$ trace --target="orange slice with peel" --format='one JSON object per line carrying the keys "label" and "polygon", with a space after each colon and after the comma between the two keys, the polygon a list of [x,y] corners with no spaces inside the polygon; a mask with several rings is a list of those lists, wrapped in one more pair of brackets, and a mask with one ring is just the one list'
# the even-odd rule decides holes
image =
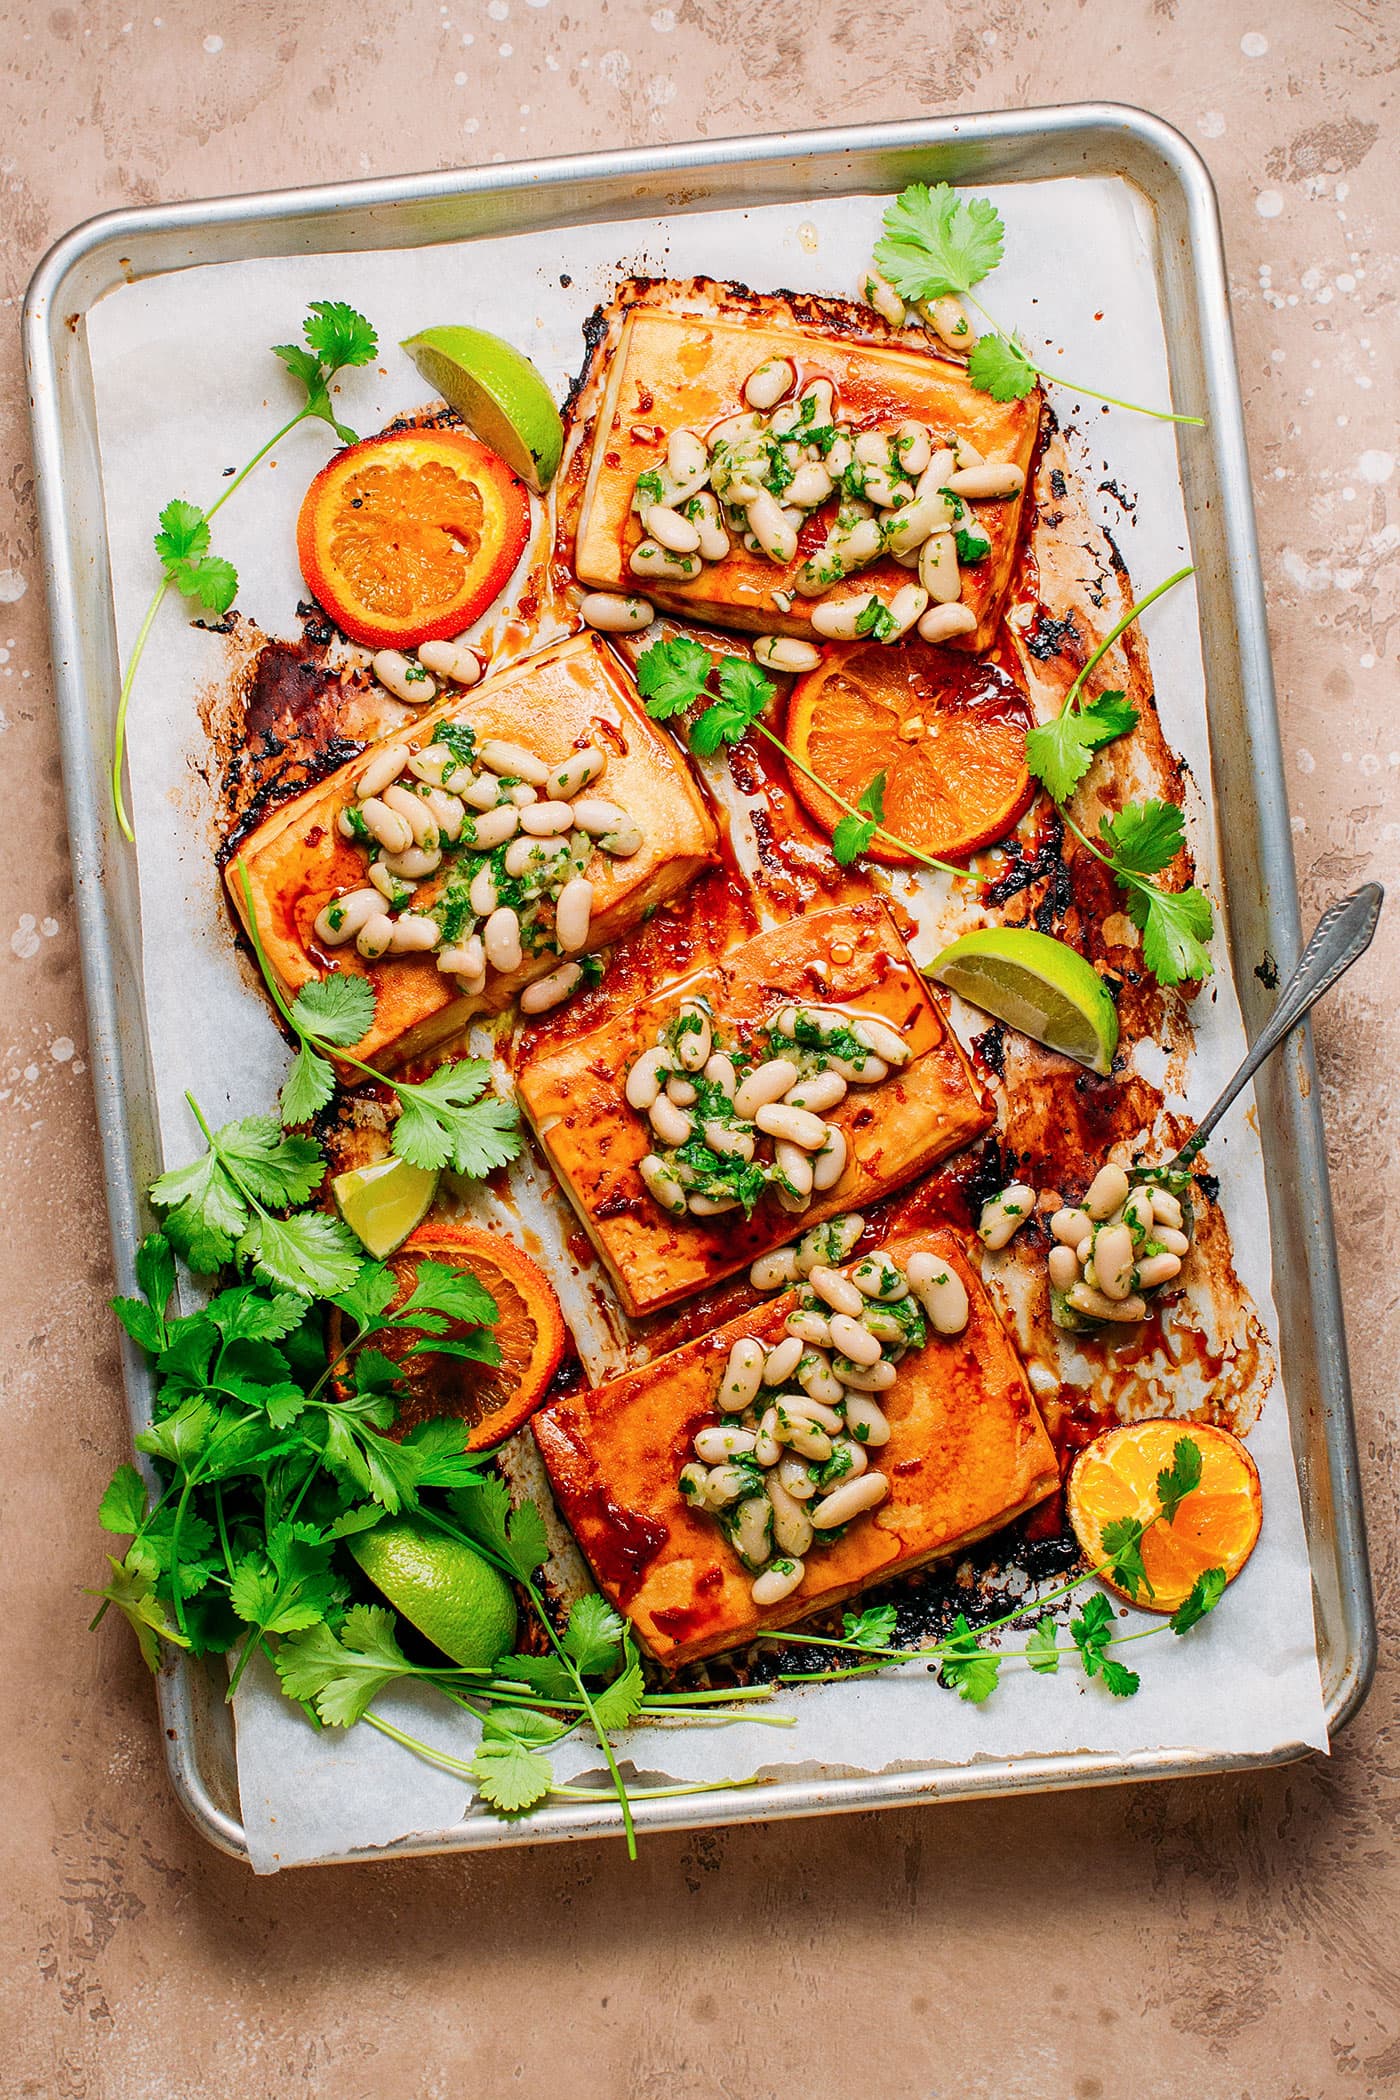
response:
{"label": "orange slice with peel", "polygon": [[[419,1263],[428,1260],[464,1268],[491,1293],[498,1310],[493,1332],[501,1362],[493,1367],[433,1351],[407,1355],[413,1336],[407,1333],[376,1336],[372,1345],[400,1365],[405,1388],[395,1436],[424,1420],[447,1415],[469,1424],[468,1449],[491,1449],[519,1428],[542,1401],[562,1355],[566,1336],[559,1302],[547,1278],[533,1260],[503,1236],[476,1228],[431,1220],[415,1230],[387,1260],[400,1285],[391,1305],[398,1307],[412,1291]],[[468,1331],[458,1323],[449,1323],[444,1339],[460,1339]],[[338,1316],[332,1316],[331,1351],[341,1347]]]}
{"label": "orange slice with peel", "polygon": [[[1009,832],[1029,804],[1035,788],[1026,764],[1025,738],[1034,719],[1028,698],[998,665],[914,640],[891,645],[862,642],[827,649],[820,665],[797,682],[789,699],[786,742],[804,764],[854,806],[877,773],[885,773],[884,822],[891,834],[940,859],[960,859]],[[830,833],[844,812],[803,773],[793,769],[793,788],[813,819]],[[891,865],[915,865],[915,858],[877,835],[868,856]]]}
{"label": "orange slice with peel", "polygon": [[[1137,1594],[1105,1573],[1100,1579],[1143,1609],[1171,1612],[1184,1602],[1199,1575],[1209,1569],[1221,1569],[1230,1581],[1242,1570],[1258,1540],[1262,1519],[1262,1495],[1257,1465],[1240,1439],[1221,1427],[1172,1418],[1138,1422],[1104,1432],[1077,1456],[1065,1491],[1067,1512],[1082,1550],[1097,1570],[1104,1565],[1103,1531],[1115,1518],[1150,1523],[1141,1540],[1142,1561],[1154,1594]],[[1200,1483],[1181,1500],[1171,1521],[1159,1515],[1158,1474],[1173,1467],[1177,1444],[1185,1437],[1195,1444],[1201,1459]]]}
{"label": "orange slice with peel", "polygon": [[506,584],[526,543],[530,523],[526,487],[497,455],[464,431],[406,429],[348,447],[329,462],[309,487],[298,518],[297,541],[301,571],[319,603],[352,639],[370,648],[414,648],[423,641],[457,636],[483,612]]}

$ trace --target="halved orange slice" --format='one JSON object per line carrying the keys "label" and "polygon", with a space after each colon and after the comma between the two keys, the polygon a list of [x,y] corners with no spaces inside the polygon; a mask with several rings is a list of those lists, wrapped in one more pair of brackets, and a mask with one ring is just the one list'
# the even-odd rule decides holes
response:
{"label": "halved orange slice", "polygon": [[[888,830],[922,852],[956,860],[1005,835],[1023,814],[1035,790],[1025,758],[1025,738],[1034,719],[1028,698],[999,666],[914,640],[892,646],[862,642],[828,649],[820,666],[797,681],[789,702],[786,741],[811,771],[854,805],[878,772],[885,773],[884,820]],[[793,768],[793,789],[817,823],[831,833],[843,811],[805,776]],[[877,836],[868,856],[891,865],[914,865],[914,857]]]}
{"label": "halved orange slice", "polygon": [[529,534],[527,489],[498,456],[464,431],[406,429],[349,447],[334,457],[312,483],[303,501],[296,532],[302,573],[318,601],[350,638],[370,648],[411,648],[426,640],[457,636],[484,611],[509,579]]}
{"label": "halved orange slice", "polygon": [[[547,1278],[533,1260],[503,1236],[476,1228],[431,1220],[415,1230],[387,1261],[401,1285],[392,1305],[399,1306],[412,1290],[418,1264],[425,1259],[465,1268],[492,1294],[499,1312],[493,1332],[501,1353],[501,1364],[491,1367],[432,1351],[405,1357],[411,1335],[377,1336],[372,1345],[401,1365],[405,1391],[395,1435],[421,1421],[445,1415],[469,1423],[468,1449],[491,1449],[519,1428],[542,1401],[564,1350],[565,1330],[559,1302]],[[330,1347],[339,1350],[338,1316],[333,1316]],[[445,1338],[460,1338],[467,1330],[450,1323]]]}
{"label": "halved orange slice", "polygon": [[1085,1448],[1074,1462],[1066,1491],[1066,1509],[1082,1550],[1097,1569],[1104,1563],[1103,1528],[1120,1517],[1144,1523],[1159,1514],[1158,1473],[1172,1469],[1176,1445],[1184,1436],[1195,1444],[1202,1460],[1200,1484],[1182,1499],[1170,1524],[1162,1517],[1145,1531],[1140,1542],[1143,1564],[1155,1595],[1136,1595],[1106,1574],[1100,1578],[1141,1608],[1171,1613],[1186,1599],[1200,1573],[1219,1567],[1231,1581],[1245,1565],[1258,1539],[1262,1518],[1262,1495],[1257,1465],[1240,1439],[1221,1427],[1177,1419],[1153,1419],[1109,1430]]}

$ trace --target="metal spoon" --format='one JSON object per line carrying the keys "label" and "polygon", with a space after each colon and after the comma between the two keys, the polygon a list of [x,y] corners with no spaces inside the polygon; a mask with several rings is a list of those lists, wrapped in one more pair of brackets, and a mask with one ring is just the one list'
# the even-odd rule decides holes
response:
{"label": "metal spoon", "polygon": [[1164,1171],[1186,1168],[1200,1151],[1219,1121],[1258,1069],[1301,1021],[1315,1003],[1368,948],[1377,925],[1385,892],[1380,884],[1370,883],[1331,905],[1323,915],[1284,988],[1267,1023],[1224,1089]]}

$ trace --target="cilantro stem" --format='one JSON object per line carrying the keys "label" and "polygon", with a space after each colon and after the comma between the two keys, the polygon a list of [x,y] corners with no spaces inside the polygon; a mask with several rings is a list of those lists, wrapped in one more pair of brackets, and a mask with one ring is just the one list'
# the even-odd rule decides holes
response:
{"label": "cilantro stem", "polygon": [[1066,696],[1061,712],[1068,713],[1076,706],[1086,681],[1110,649],[1131,624],[1135,623],[1149,606],[1178,584],[1194,573],[1194,564],[1187,564],[1130,605],[1089,657],[1075,678]]}
{"label": "cilantro stem", "polygon": [[1014,347],[1027,364],[1041,378],[1097,400],[1158,420],[1200,427],[1204,426],[1205,418],[1198,415],[1159,410],[1122,399],[1078,383],[1039,364],[1015,337],[1008,333],[975,295],[970,290],[962,294],[989,324],[996,334]]}
{"label": "cilantro stem", "polygon": [[[784,757],[848,815],[863,824],[869,821],[869,812],[857,809],[817,774],[784,742],[760,720],[755,720],[752,725],[775,746]],[[875,834],[922,864],[960,880],[976,880],[971,871],[923,852],[881,824],[877,824]]]}
{"label": "cilantro stem", "polygon": [[[477,1777],[470,1764],[423,1743],[369,1711],[361,1718],[382,1734],[439,1768],[474,1782]],[[641,1788],[634,1790],[636,1799],[662,1799],[764,1784],[759,1774],[738,1779],[725,1778],[658,1788]],[[560,1783],[550,1785],[549,1794],[562,1798],[597,1802],[608,1798],[599,1789],[575,1787]],[[636,1858],[633,1847],[628,1856]]]}

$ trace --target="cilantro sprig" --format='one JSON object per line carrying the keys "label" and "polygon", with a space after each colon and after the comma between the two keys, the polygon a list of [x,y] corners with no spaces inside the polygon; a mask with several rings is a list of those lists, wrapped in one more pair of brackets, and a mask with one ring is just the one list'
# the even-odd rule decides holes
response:
{"label": "cilantro sprig", "polygon": [[136,674],[155,620],[167,593],[172,589],[205,612],[221,616],[231,608],[238,590],[238,573],[230,561],[211,552],[211,521],[264,458],[300,424],[312,418],[326,422],[343,445],[356,442],[356,433],[334,415],[330,390],[340,370],[366,365],[378,353],[377,335],[366,318],[344,302],[312,301],[302,326],[306,345],[282,344],[272,349],[306,393],[302,405],[250,459],[206,509],[177,497],[163,507],[153,545],[163,574],[139,627],[119,692],[114,728],[111,784],[114,812],[124,836],[134,843],[135,833],[126,805],[122,780],[129,708]]}
{"label": "cilantro sprig", "polygon": [[[1156,1482],[1157,1507],[1146,1519],[1115,1519],[1101,1533],[1102,1561],[1037,1599],[974,1630],[960,1612],[943,1640],[912,1649],[894,1647],[896,1620],[892,1606],[872,1608],[856,1617],[846,1613],[841,1637],[805,1636],[783,1631],[758,1635],[769,1643],[851,1653],[863,1659],[850,1666],[780,1674],[779,1682],[798,1684],[862,1678],[914,1660],[934,1664],[939,1682],[970,1704],[982,1704],[997,1690],[1004,1665],[1020,1660],[1036,1675],[1056,1675],[1063,1660],[1076,1660],[1087,1679],[1097,1679],[1114,1697],[1131,1697],[1140,1689],[1140,1676],[1109,1651],[1167,1631],[1181,1637],[1217,1607],[1228,1583],[1223,1568],[1204,1569],[1185,1599],[1162,1625],[1119,1636],[1113,1603],[1102,1590],[1091,1592],[1068,1625],[1069,1645],[1061,1644],[1059,1624],[1049,1607],[1062,1603],[1099,1576],[1109,1576],[1135,1599],[1154,1595],[1143,1561],[1142,1541],[1158,1524],[1173,1524],[1182,1505],[1201,1485],[1201,1448],[1187,1432],[1175,1442],[1172,1465],[1159,1471]],[[1040,1614],[1021,1650],[988,1647],[989,1637],[1026,1619],[1030,1608]]]}
{"label": "cilantro sprig", "polygon": [[335,1088],[335,1071],[324,1051],[335,1051],[346,1064],[395,1093],[400,1109],[390,1138],[393,1153],[429,1171],[447,1166],[465,1177],[480,1178],[517,1157],[523,1143],[517,1107],[488,1091],[491,1067],[485,1059],[453,1059],[421,1081],[412,1082],[387,1075],[352,1054],[349,1045],[361,1041],[373,1023],[376,1003],[375,989],[365,977],[338,971],[304,986],[291,1001],[286,998],[269,961],[261,936],[246,862],[236,863],[247,927],[261,974],[276,1008],[296,1037],[298,1048],[280,1096],[280,1120],[289,1127],[307,1122],[331,1101]]}
{"label": "cilantro sprig", "polygon": [[1153,603],[1194,571],[1187,565],[1128,607],[1078,673],[1057,716],[1027,733],[1027,766],[1046,788],[1080,843],[1111,872],[1126,894],[1128,916],[1142,934],[1144,965],[1166,987],[1210,976],[1213,967],[1207,947],[1215,930],[1210,899],[1196,886],[1170,891],[1153,881],[1180,853],[1185,845],[1184,815],[1177,805],[1150,798],[1100,820],[1098,840],[1088,837],[1064,807],[1089,769],[1094,755],[1136,726],[1138,716],[1121,691],[1107,691],[1086,702],[1083,697],[1086,682],[1121,634]]}
{"label": "cilantro sprig", "polygon": [[1000,213],[990,199],[962,196],[944,181],[933,186],[911,183],[883,214],[884,232],[874,251],[876,264],[902,297],[912,302],[952,295],[971,302],[993,332],[980,336],[968,359],[971,384],[1001,403],[1024,398],[1040,379],[1071,387],[1075,392],[1158,420],[1201,426],[1203,417],[1146,407],[1079,384],[1035,361],[1019,334],[1004,331],[973,291],[1003,260],[1005,229]]}

